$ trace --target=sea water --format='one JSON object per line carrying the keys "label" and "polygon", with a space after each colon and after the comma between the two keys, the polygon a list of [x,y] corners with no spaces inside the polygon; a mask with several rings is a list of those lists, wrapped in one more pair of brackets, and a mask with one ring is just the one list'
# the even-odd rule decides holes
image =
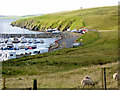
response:
{"label": "sea water", "polygon": [[[27,29],[25,29],[18,27],[12,27],[10,24],[14,21],[16,21],[16,19],[0,19],[0,34],[37,34],[42,33],[44,32],[31,31]],[[43,43],[39,43],[35,45],[37,45],[37,49],[44,48],[48,48],[52,42],[53,43],[58,39],[56,38],[37,38],[37,40],[41,40],[41,39],[45,42]],[[32,52],[35,50],[33,49],[24,50],[26,49],[19,49],[21,50],[16,50],[16,54],[19,54],[27,52]],[[19,46],[22,44],[20,43],[18,43],[13,45],[17,45]],[[31,39],[32,40],[34,39],[32,38],[24,38],[27,40]],[[29,44],[32,45],[33,45],[33,43]],[[9,38],[12,39],[13,41],[13,38]]]}

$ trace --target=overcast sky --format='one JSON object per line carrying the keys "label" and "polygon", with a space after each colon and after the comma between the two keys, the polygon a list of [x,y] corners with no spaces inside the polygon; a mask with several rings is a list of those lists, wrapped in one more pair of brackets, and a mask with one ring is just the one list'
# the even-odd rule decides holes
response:
{"label": "overcast sky", "polygon": [[0,3],[0,15],[25,15],[40,14],[45,14],[57,12],[63,11],[74,10],[80,9],[81,5],[84,8],[100,7],[105,6],[111,6],[118,5],[118,3],[120,0],[1,0]]}

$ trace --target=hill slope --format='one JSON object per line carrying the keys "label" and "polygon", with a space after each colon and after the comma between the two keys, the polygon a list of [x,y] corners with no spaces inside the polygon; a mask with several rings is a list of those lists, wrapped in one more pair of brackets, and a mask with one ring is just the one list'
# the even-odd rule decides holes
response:
{"label": "hill slope", "polygon": [[107,7],[101,7],[97,8],[85,9],[70,11],[56,13],[45,15],[42,16],[29,18],[25,19],[21,19],[14,22],[11,24],[13,25],[21,27],[27,28],[31,30],[35,30],[40,31],[42,29],[54,28],[58,28],[60,30],[66,30],[67,28],[74,29],[78,29],[82,27],[86,27],[91,29],[104,30],[118,30],[118,7],[116,6],[111,6]]}
{"label": "hill slope", "polygon": [[[6,61],[2,63],[2,75],[6,77],[20,77],[28,75],[30,76],[28,80],[32,80],[33,79],[35,75],[39,82],[40,83],[42,82],[43,83],[38,85],[38,87],[60,87],[64,88],[68,87],[72,87],[72,88],[79,85],[80,84],[78,80],[75,84],[75,81],[73,80],[77,80],[77,76],[78,77],[80,81],[84,75],[90,75],[95,81],[99,82],[96,86],[97,87],[101,87],[100,83],[101,83],[100,74],[100,68],[95,70],[93,69],[98,65],[103,65],[109,63],[117,62],[118,58],[118,34],[117,29],[116,31],[102,32],[100,32],[100,33],[102,37],[101,39],[98,34],[95,32],[89,32],[85,34],[81,38],[83,39],[83,43],[86,44],[86,45],[75,48],[69,48],[58,50],[51,52],[40,54],[33,56],[23,57],[18,59],[10,60]],[[111,79],[106,81],[109,83],[107,83],[108,87],[117,87],[117,83],[116,85],[112,80],[112,74],[116,72],[117,70],[117,65],[109,65],[110,69],[107,69],[107,77]],[[23,87],[28,84],[23,81],[25,80],[22,80],[18,83],[11,83],[10,85],[10,79],[7,84],[8,84],[9,87],[21,87],[20,85],[21,82]],[[48,77],[46,76],[51,74],[56,76],[56,80],[51,80],[55,78],[49,77],[50,78],[48,79],[53,81],[53,83],[47,82],[48,78]],[[93,68],[86,71],[85,72],[83,68],[90,68],[88,67],[93,66]],[[61,73],[63,76],[59,77],[58,73]],[[76,71],[70,74],[69,75],[69,71]],[[69,78],[70,83],[64,83],[68,81]],[[79,73],[75,70],[80,69]],[[11,82],[16,82],[16,80],[14,80]],[[65,72],[68,75],[65,75],[64,77]],[[94,77],[93,76],[93,75],[97,75]],[[74,78],[72,77],[76,77],[76,79]],[[98,77],[97,79],[94,78]],[[40,76],[41,78],[38,77]],[[41,76],[42,74],[42,78]]]}

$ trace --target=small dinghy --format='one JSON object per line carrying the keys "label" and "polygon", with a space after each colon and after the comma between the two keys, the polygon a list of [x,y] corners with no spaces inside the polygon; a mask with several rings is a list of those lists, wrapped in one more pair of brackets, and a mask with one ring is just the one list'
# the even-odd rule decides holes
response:
{"label": "small dinghy", "polygon": [[4,43],[4,38],[0,38],[0,43]]}
{"label": "small dinghy", "polygon": [[23,35],[21,38],[21,43],[27,43],[27,41]]}
{"label": "small dinghy", "polygon": [[44,42],[41,38],[40,43],[44,43]]}
{"label": "small dinghy", "polygon": [[25,49],[26,48],[25,44],[22,44],[18,47],[21,49]]}
{"label": "small dinghy", "polygon": [[15,45],[14,46],[14,50],[19,50],[19,46],[17,44]]}
{"label": "small dinghy", "polygon": [[26,42],[28,43],[32,43],[33,41],[31,39]]}
{"label": "small dinghy", "polygon": [[0,50],[6,50],[7,48],[7,46],[4,42],[2,45],[1,43]]}
{"label": "small dinghy", "polygon": [[12,42],[8,42],[7,45],[7,49],[9,50],[13,50],[14,47]]}
{"label": "small dinghy", "polygon": [[37,47],[37,45],[31,45],[30,49],[36,49]]}
{"label": "small dinghy", "polygon": [[33,40],[34,45],[35,44],[40,43],[40,41],[38,41],[35,37]]}
{"label": "small dinghy", "polygon": [[12,42],[13,43],[19,43],[20,42],[16,36]]}

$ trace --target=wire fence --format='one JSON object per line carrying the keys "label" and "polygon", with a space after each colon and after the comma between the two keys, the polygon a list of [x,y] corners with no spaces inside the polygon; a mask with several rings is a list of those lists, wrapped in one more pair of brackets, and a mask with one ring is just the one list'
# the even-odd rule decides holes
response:
{"label": "wire fence", "polygon": [[[29,77],[29,80],[26,76],[26,78],[22,78],[18,77],[20,78],[1,78],[0,80],[2,83],[2,89],[4,90],[8,88],[21,88],[30,89],[37,90],[38,87],[41,88],[41,83],[43,82],[39,79],[30,79]],[[109,88],[113,88],[117,89],[118,87],[118,82],[114,80],[112,76],[113,74],[110,75],[109,68],[101,68],[99,72],[98,70],[98,73],[97,72],[96,76],[92,77],[94,76],[90,76],[93,78],[91,78],[95,84],[94,88],[101,88],[103,90],[107,90],[108,86]],[[75,87],[73,88],[84,88],[80,85],[80,87],[78,87],[78,85],[81,84],[77,82],[77,79],[81,79],[81,76],[80,78],[78,77],[76,78],[75,76],[76,80],[76,84],[77,83]],[[115,87],[110,86],[111,82],[113,84],[117,84],[113,86]],[[88,86],[85,87],[88,88],[92,88],[94,87]],[[52,82],[54,82],[52,81],[50,82],[48,83],[50,84]],[[97,78],[97,74],[100,76],[98,77]],[[62,81],[62,76],[61,79]],[[92,71],[91,72],[92,74]]]}

